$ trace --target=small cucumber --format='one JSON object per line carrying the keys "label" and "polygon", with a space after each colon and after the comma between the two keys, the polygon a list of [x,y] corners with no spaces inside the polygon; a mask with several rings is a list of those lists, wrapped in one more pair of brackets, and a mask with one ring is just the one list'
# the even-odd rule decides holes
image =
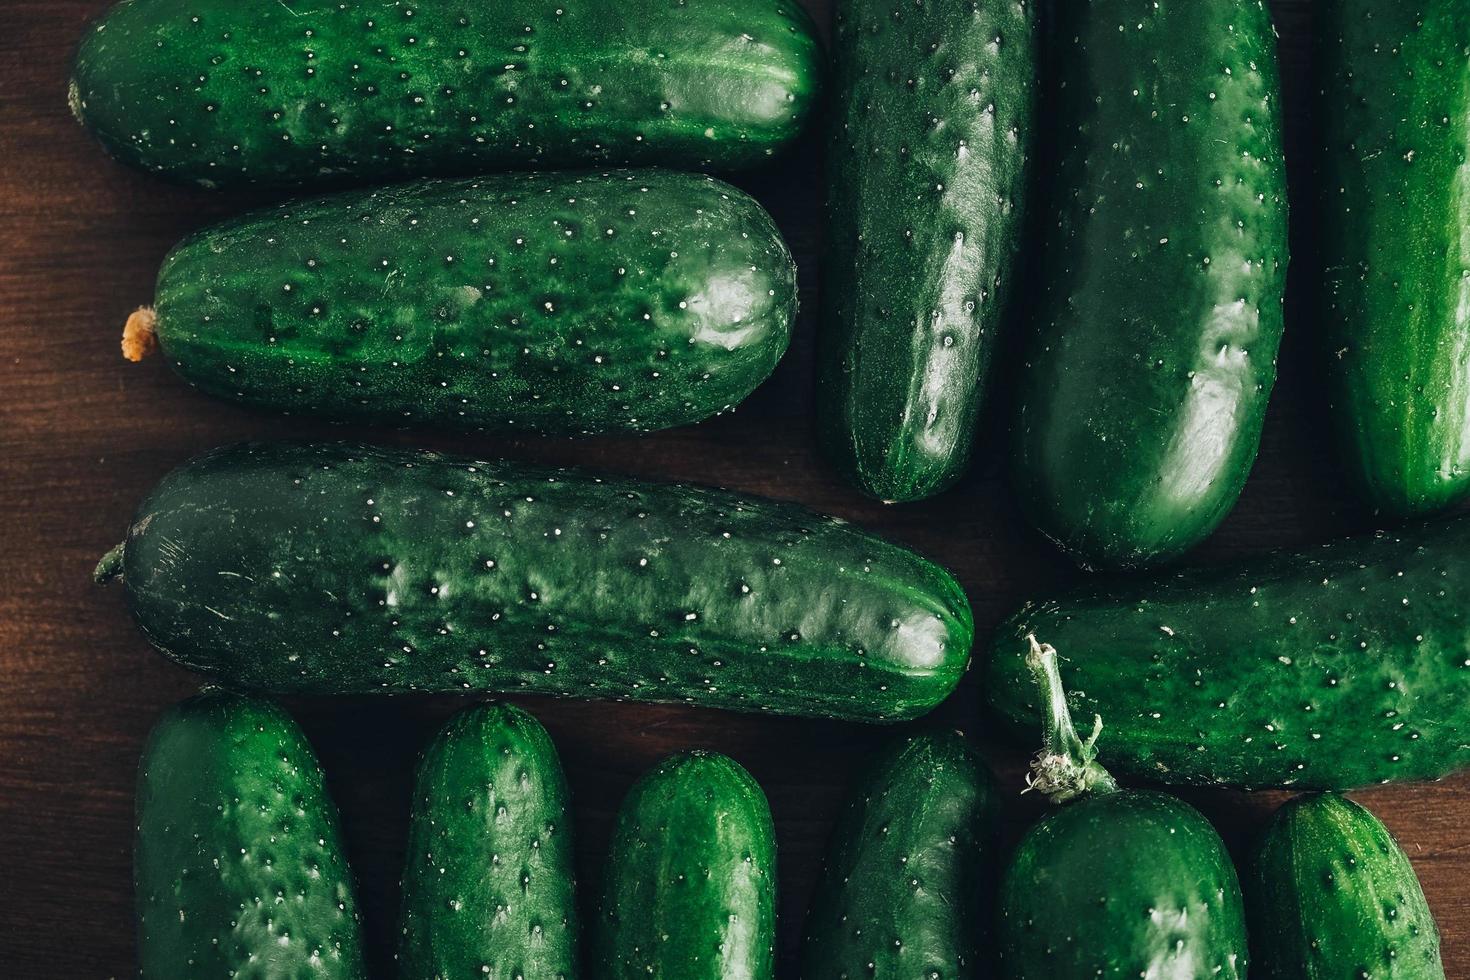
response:
{"label": "small cucumber", "polygon": [[690,423],[732,408],[768,376],[786,349],[796,306],[796,270],[786,246],[768,214],[746,194],[712,178],[657,170],[580,174],[511,174],[467,180],[431,180],[278,205],[196,233],[170,252],[158,276],[154,311],[135,314],[124,337],[124,354],[137,360],[155,335],[169,361],[188,382],[213,395],[273,410],[373,423],[417,423],[556,434],[650,430]]}
{"label": "small cucumber", "polygon": [[1030,634],[1064,652],[1072,710],[1112,719],[1099,747],[1111,768],[1138,778],[1182,784],[1349,789],[1381,782],[1439,778],[1470,762],[1470,522],[1463,520],[1284,552],[1230,567],[1202,568],[1086,589],[1026,606],[997,630],[984,687],[989,712],[1016,733],[1035,733],[1036,700],[1025,662]]}
{"label": "small cucumber", "polygon": [[861,491],[884,501],[928,498],[957,481],[967,464],[1018,250],[1034,114],[1037,10],[1033,0],[894,4],[885,0],[843,0],[836,5],[836,81],[827,160],[829,194],[820,411],[822,443],[839,468]]}
{"label": "small cucumber", "polygon": [[992,775],[959,734],[911,736],[896,745],[881,759],[836,826],[821,882],[808,917],[802,957],[802,980],[837,980],[872,976],[897,978],[963,980],[984,976],[978,953],[996,803]]}
{"label": "small cucumber", "polygon": [[753,778],[735,762],[718,754],[694,752],[667,759],[634,785],[619,812],[609,853],[592,962],[597,980],[770,980],[774,976],[776,861],[773,824],[765,796]]}
{"label": "small cucumber", "polygon": [[1470,200],[1466,177],[1466,148],[1470,141],[1470,7],[1460,0],[1384,4],[1369,0],[1323,0],[1319,3],[1317,73],[1323,131],[1318,143],[1322,214],[1318,235],[1323,259],[1323,360],[1331,380],[1332,411],[1353,481],[1371,507],[1391,516],[1421,515],[1442,508],[1470,492],[1470,316],[1466,304],[1466,269],[1470,264]]}
{"label": "small cucumber", "polygon": [[531,980],[574,980],[577,976],[578,937],[568,792],[556,751],[544,728],[529,713],[508,704],[480,704],[456,714],[427,748],[418,766],[402,887],[401,935],[398,959],[400,980],[487,976]]}
{"label": "small cucumber", "polygon": [[954,689],[966,667],[974,626],[962,589],[948,573],[911,552],[799,507],[706,488],[654,484],[518,464],[341,445],[245,444],[209,453],[173,471],[140,507],[125,543],[103,560],[99,579],[122,573],[134,619],[157,648],[184,665],[250,689],[312,694],[480,690],[668,702],[877,722],[908,719],[932,709]]}
{"label": "small cucumber", "polygon": [[1410,862],[1383,824],[1363,807],[1341,796],[1326,794],[1293,799],[1281,808],[1251,860],[1244,881],[1254,959],[1266,980],[1332,980],[1367,977],[1377,980],[1444,980],[1438,931]]}
{"label": "small cucumber", "polygon": [[618,4],[506,0],[490,3],[357,0],[122,0],[89,28],[77,52],[69,94],[72,111],[115,157],[139,169],[212,188],[248,184],[295,185],[345,178],[373,180],[399,175],[473,172],[505,168],[655,162],[684,169],[731,169],[766,161],[795,137],[815,104],[822,58],[811,22],[795,0],[627,0]]}
{"label": "small cucumber", "polygon": [[998,930],[1001,976],[1027,980],[1133,980],[1144,977],[1244,979],[1248,966],[1245,919],[1237,873],[1217,832],[1196,809],[1162,792],[1124,791],[1095,760],[1096,731],[1085,743],[1073,728],[1052,649],[1038,646],[1031,655],[1046,719],[1045,749],[1038,755],[1030,785],[1063,806],[1047,815],[1023,837],[1001,882]]}
{"label": "small cucumber", "polygon": [[1255,459],[1282,331],[1287,249],[1287,205],[1274,29],[1264,0],[1151,1],[1093,0],[1051,4],[1056,97],[1046,117],[1056,119],[1058,149],[1036,325],[1019,374],[1014,474],[1019,497],[1037,526],[1084,567],[1136,567],[1176,557],[1208,536],[1233,506]]}
{"label": "small cucumber", "polygon": [[140,976],[169,980],[184,977],[266,977],[366,978],[353,882],[341,842],[337,816],[313,750],[291,717],[274,703],[212,688],[172,708],[155,724],[138,770],[135,868]]}

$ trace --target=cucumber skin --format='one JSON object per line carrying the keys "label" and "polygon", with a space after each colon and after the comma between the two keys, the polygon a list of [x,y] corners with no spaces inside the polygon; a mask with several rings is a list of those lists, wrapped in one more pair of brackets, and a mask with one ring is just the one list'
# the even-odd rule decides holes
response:
{"label": "cucumber skin", "polygon": [[568,791],[556,750],[544,728],[530,714],[509,704],[482,703],[456,714],[428,746],[418,766],[404,871],[398,975],[402,980],[488,975],[526,980],[574,980],[578,975],[578,931]]}
{"label": "cucumber skin", "polygon": [[822,446],[846,478],[867,495],[886,501],[910,501],[932,496],[953,484],[966,469],[1019,247],[1034,114],[1037,10],[1029,0],[895,5],[874,0],[844,0],[836,6],[834,105],[828,148],[828,242],[825,261],[819,416]]}
{"label": "cucumber skin", "polygon": [[88,28],[77,53],[69,94],[72,111],[114,157],[138,169],[210,188],[254,184],[279,186],[503,169],[651,163],[696,170],[743,168],[769,159],[797,135],[817,100],[822,55],[811,23],[800,4],[783,0],[733,0],[689,5],[670,0],[639,0],[614,6],[510,0],[492,6],[452,3],[387,6],[362,0],[297,0],[292,3],[235,3],[230,0],[123,0]]}
{"label": "cucumber skin", "polygon": [[418,183],[282,204],[194,234],[171,252],[160,271],[156,294],[157,335],[167,359],[187,380],[209,394],[269,409],[368,423],[422,423],[552,434],[651,430],[694,422],[732,408],[769,375],[787,348],[796,304],[796,267],[772,220],[748,195],[712,178],[664,171],[625,171],[603,174],[523,174]]}
{"label": "cucumber skin", "polygon": [[1332,980],[1336,978],[1370,976],[1378,980],[1444,980],[1438,932],[1412,865],[1386,828],[1367,810],[1345,797],[1328,794],[1292,799],[1280,809],[1244,873],[1252,948],[1266,980]]}
{"label": "cucumber skin", "polygon": [[1470,221],[1463,171],[1470,134],[1470,72],[1466,58],[1470,9],[1454,0],[1382,5],[1363,0],[1331,0],[1322,5],[1317,59],[1324,133],[1318,143],[1322,212],[1319,237],[1323,258],[1323,360],[1330,377],[1331,411],[1351,479],[1368,505],[1392,518],[1427,514],[1455,502],[1470,488],[1470,359],[1465,342],[1470,323],[1462,307],[1470,251],[1461,231]]}
{"label": "cucumber skin", "polygon": [[1057,648],[1074,717],[1102,716],[1106,722],[1098,744],[1103,762],[1114,772],[1159,782],[1256,788],[1349,789],[1382,782],[1439,778],[1470,763],[1470,621],[1470,520],[1454,520],[1431,526],[1336,542],[1227,567],[1184,571],[1087,590],[1028,605],[997,630],[984,686],[989,713],[1017,734],[1035,739],[1037,713],[1035,687],[1024,665],[1027,633]]}
{"label": "cucumber skin", "polygon": [[906,720],[933,708],[953,690],[965,669],[974,629],[968,604],[952,576],[913,553],[803,508],[705,488],[654,484],[509,463],[484,463],[427,453],[335,445],[242,445],[211,452],[173,471],[141,506],[123,549],[123,576],[134,617],[156,647],[183,665],[249,688],[304,694],[491,690],[680,703],[877,722]]}
{"label": "cucumber skin", "polygon": [[1060,90],[1051,111],[1062,125],[1037,322],[1020,370],[1013,470],[1018,496],[1037,528],[1086,568],[1135,568],[1179,556],[1208,535],[1232,508],[1255,458],[1282,331],[1287,249],[1287,208],[1273,27],[1262,0],[1151,4],[1137,0],[1055,4],[1050,29]]}
{"label": "cucumber skin", "polygon": [[876,762],[862,789],[852,799],[837,826],[808,919],[802,955],[802,980],[837,980],[864,976],[965,979],[982,976],[979,943],[997,805],[993,776],[959,734],[906,737]]}
{"label": "cucumber skin", "polygon": [[172,708],[155,725],[141,759],[138,782],[135,869],[140,976],[170,980],[183,976],[280,976],[334,978],[366,978],[353,882],[342,845],[336,813],[313,750],[291,717],[275,703],[212,688]]}
{"label": "cucumber skin", "polygon": [[1161,792],[1123,791],[1085,798],[1052,811],[1030,830],[1018,846],[1000,886],[998,930],[1001,977],[1056,980],[1132,979],[1144,976],[1186,976],[1241,980],[1246,977],[1249,958],[1241,893],[1234,866],[1217,832],[1196,809]]}
{"label": "cucumber skin", "polygon": [[696,751],[668,758],[633,786],[619,811],[609,852],[593,956],[598,980],[724,980],[730,978],[769,980],[774,976],[776,861],[774,828],[766,798],[755,780],[740,765],[721,755]]}

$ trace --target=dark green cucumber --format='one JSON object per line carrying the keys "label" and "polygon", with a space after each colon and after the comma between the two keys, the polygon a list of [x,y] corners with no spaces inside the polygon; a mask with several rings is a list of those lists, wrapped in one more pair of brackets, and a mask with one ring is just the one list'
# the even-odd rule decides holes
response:
{"label": "dark green cucumber", "polygon": [[577,975],[578,936],[568,792],[556,751],[544,728],[528,713],[511,705],[480,704],[459,713],[444,727],[425,752],[418,766],[403,879],[398,975],[402,980],[488,976],[533,980],[573,980]]}
{"label": "dark green cucumber", "polygon": [[181,664],[246,687],[298,694],[485,690],[668,702],[870,721],[897,721],[927,712],[951,693],[965,669],[974,626],[964,594],[949,573],[904,549],[799,507],[706,488],[656,484],[525,465],[341,445],[243,445],[215,451],[174,470],[141,506],[124,545],[104,560],[99,577],[122,573],[135,619],[154,645]]}
{"label": "dark green cucumber", "polygon": [[619,4],[507,0],[491,4],[460,2],[384,3],[367,0],[122,0],[88,29],[77,53],[69,96],[73,112],[118,159],[137,168],[201,185],[298,185],[321,180],[480,171],[507,167],[654,162],[687,169],[738,168],[768,159],[797,135],[815,101],[822,56],[810,21],[799,3],[782,0],[722,0],[692,4],[671,0],[630,0]]}
{"label": "dark green cucumber", "polygon": [[1034,648],[1031,664],[1039,676],[1047,736],[1029,785],[1063,806],[1047,814],[1023,837],[1003,877],[999,900],[998,943],[1002,977],[1055,980],[1133,980],[1144,977],[1244,979],[1249,958],[1241,892],[1233,864],[1218,833],[1196,809],[1163,792],[1125,791],[1095,761],[1096,730],[1085,743],[1074,732],[1056,666],[1054,649]]}
{"label": "dark green cucumber", "polygon": [[718,754],[694,752],[667,759],[635,784],[620,809],[610,848],[591,964],[598,980],[771,980],[774,974],[776,861],[773,824],[765,796],[753,778],[735,762]]}
{"label": "dark green cucumber", "polygon": [[1470,492],[1470,311],[1466,304],[1470,243],[1462,234],[1470,219],[1470,184],[1466,177],[1466,148],[1470,141],[1470,8],[1457,0],[1381,4],[1368,0],[1323,0],[1319,13],[1317,68],[1322,128],[1319,182],[1323,211],[1318,234],[1324,265],[1323,357],[1332,382],[1332,411],[1351,477],[1369,505],[1391,516],[1409,516],[1438,510]]}
{"label": "dark green cucumber", "polygon": [[886,501],[915,500],[942,491],[960,477],[967,463],[1018,246],[1034,112],[1036,7],[1031,0],[893,5],[885,0],[843,0],[836,6],[836,82],[827,161],[829,190],[821,396],[818,401],[824,447],[849,480],[867,494]]}
{"label": "dark green cucumber", "polygon": [[252,976],[354,978],[366,977],[352,878],[342,846],[336,812],[313,751],[295,722],[274,702],[211,689],[172,708],[156,723],[143,754],[138,779],[135,870],[140,976],[147,978]]}
{"label": "dark green cucumber", "polygon": [[983,901],[996,804],[992,775],[959,734],[907,737],[881,758],[835,828],[821,883],[808,916],[802,959],[802,980],[839,980],[868,976],[962,980],[984,975],[978,953],[985,906]]}
{"label": "dark green cucumber", "polygon": [[1100,713],[1110,721],[1099,748],[1114,770],[1150,780],[1186,784],[1346,789],[1388,781],[1437,778],[1470,763],[1470,520],[1463,520],[1284,552],[1234,566],[1193,570],[1094,588],[1027,605],[997,631],[984,688],[990,713],[1017,732],[1035,733],[1036,701],[1025,665],[1028,635],[1061,650],[1073,710],[1083,716]]}
{"label": "dark green cucumber", "polygon": [[1036,328],[1020,370],[1014,478],[1022,502],[1039,528],[1084,567],[1133,567],[1177,557],[1208,535],[1232,507],[1255,459],[1283,324],[1282,304],[1287,260],[1287,210],[1274,30],[1263,0],[1197,2],[1095,1],[1054,4],[1057,150]]}
{"label": "dark green cucumber", "polygon": [[1341,796],[1327,794],[1293,799],[1278,812],[1244,876],[1253,958],[1267,980],[1332,980],[1367,976],[1378,980],[1444,980],[1438,932],[1412,865],[1386,828],[1368,810]]}
{"label": "dark green cucumber", "polygon": [[601,174],[524,174],[423,182],[284,204],[196,233],[169,253],[158,278],[155,313],[129,322],[155,333],[169,362],[190,382],[210,394],[271,409],[365,422],[420,423],[566,434],[614,429],[644,431],[693,422],[732,408],[769,375],[787,347],[796,306],[795,265],[771,218],[748,195],[709,177],[663,171],[619,171]]}

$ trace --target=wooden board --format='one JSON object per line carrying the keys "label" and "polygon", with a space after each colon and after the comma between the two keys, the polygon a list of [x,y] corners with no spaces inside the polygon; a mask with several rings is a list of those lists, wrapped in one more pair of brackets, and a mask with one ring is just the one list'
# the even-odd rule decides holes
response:
{"label": "wooden board", "polygon": [[[963,486],[930,503],[893,510],[866,503],[835,480],[815,459],[809,425],[812,314],[818,304],[813,259],[819,244],[818,143],[809,139],[780,171],[744,182],[776,215],[801,263],[803,314],[795,349],[773,379],[733,417],[649,438],[546,443],[353,430],[254,415],[190,393],[159,361],[129,366],[117,354],[120,323],[134,306],[149,301],[157,263],[180,234],[260,199],[171,189],[110,164],[68,116],[64,96],[70,48],[104,0],[8,0],[0,50],[0,553],[0,866],[0,972],[11,977],[123,976],[135,971],[130,864],[133,776],[142,739],[161,709],[198,687],[198,679],[158,657],[131,627],[118,594],[91,586],[92,564],[121,535],[136,501],[169,468],[201,449],[248,436],[356,436],[510,457],[580,463],[647,475],[709,482],[806,502],[915,546],[959,572],[985,630],[1023,598],[1076,575],[1022,523],[993,462],[1002,419],[987,417],[987,460]],[[594,877],[615,806],[633,779],[669,751],[698,746],[727,752],[750,768],[769,793],[780,833],[781,962],[791,966],[824,838],[850,779],[891,732],[852,725],[749,717],[686,709],[525,700],[553,732],[575,792],[583,880]],[[421,743],[462,700],[417,699],[292,702],[327,766],[346,825],[375,965],[388,975],[412,763]],[[1291,323],[1261,460],[1237,510],[1193,560],[1210,562],[1364,526],[1344,496],[1315,411],[1311,305],[1298,275],[1289,312]],[[1414,861],[1443,930],[1448,975],[1470,977],[1470,779],[1358,794],[1391,826]],[[1296,200],[1302,201],[1309,0],[1275,0],[1286,79]],[[1282,794],[1191,793],[1237,849],[1257,832]],[[1012,838],[1037,814],[1038,802],[1019,796],[1024,752],[986,745],[1014,797],[1006,830]],[[928,724],[976,730],[977,697],[972,679]],[[1298,235],[1297,259],[1310,254],[1310,236]],[[812,5],[825,25],[827,0]]]}

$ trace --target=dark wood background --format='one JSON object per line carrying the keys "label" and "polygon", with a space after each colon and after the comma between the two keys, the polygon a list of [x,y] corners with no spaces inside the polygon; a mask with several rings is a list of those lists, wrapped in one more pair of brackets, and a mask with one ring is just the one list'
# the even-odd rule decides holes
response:
{"label": "dark wood background", "polygon": [[[707,482],[805,502],[910,544],[956,570],[969,591],[982,632],[1028,595],[1052,589],[1077,575],[1020,521],[995,461],[1004,435],[1003,412],[988,413],[981,461],[964,485],[926,504],[890,509],[866,502],[838,482],[815,458],[810,431],[812,314],[818,303],[812,260],[819,248],[818,143],[808,140],[781,169],[742,182],[774,212],[801,263],[803,312],[794,349],[773,378],[732,417],[652,437],[550,443],[337,428],[255,415],[190,393],[157,359],[132,366],[118,356],[119,329],[129,310],[150,300],[157,262],[183,233],[261,199],[171,189],[105,160],[65,111],[65,78],[72,45],[105,0],[3,0],[0,54],[0,881],[0,972],[11,977],[108,977],[135,972],[130,864],[133,781],[141,742],[159,712],[197,687],[199,679],[159,658],[132,628],[119,595],[90,585],[95,560],[121,537],[136,501],[171,467],[204,448],[250,436],[358,437]],[[583,881],[593,879],[617,801],[637,776],[668,752],[698,746],[725,751],[747,766],[767,790],[779,831],[782,964],[790,968],[826,834],[851,780],[892,731],[838,723],[757,718],[701,710],[525,699],[555,736],[575,794]],[[387,977],[412,767],[419,747],[462,699],[297,701],[291,704],[318,749],[343,814],[374,963]],[[1261,458],[1237,510],[1191,561],[1211,562],[1369,525],[1345,496],[1314,410],[1313,317],[1301,274],[1310,266],[1310,229],[1299,228],[1288,337]],[[1470,779],[1356,794],[1388,823],[1413,859],[1442,929],[1449,976],[1470,976]],[[1303,201],[1310,0],[1273,0],[1281,34],[1295,200]],[[1237,850],[1257,833],[1283,794],[1190,793]],[[1036,817],[1039,801],[1019,795],[1025,752],[984,743],[1007,791],[1007,839]],[[921,723],[979,732],[974,677],[937,714]],[[829,0],[812,0],[825,30]]]}

